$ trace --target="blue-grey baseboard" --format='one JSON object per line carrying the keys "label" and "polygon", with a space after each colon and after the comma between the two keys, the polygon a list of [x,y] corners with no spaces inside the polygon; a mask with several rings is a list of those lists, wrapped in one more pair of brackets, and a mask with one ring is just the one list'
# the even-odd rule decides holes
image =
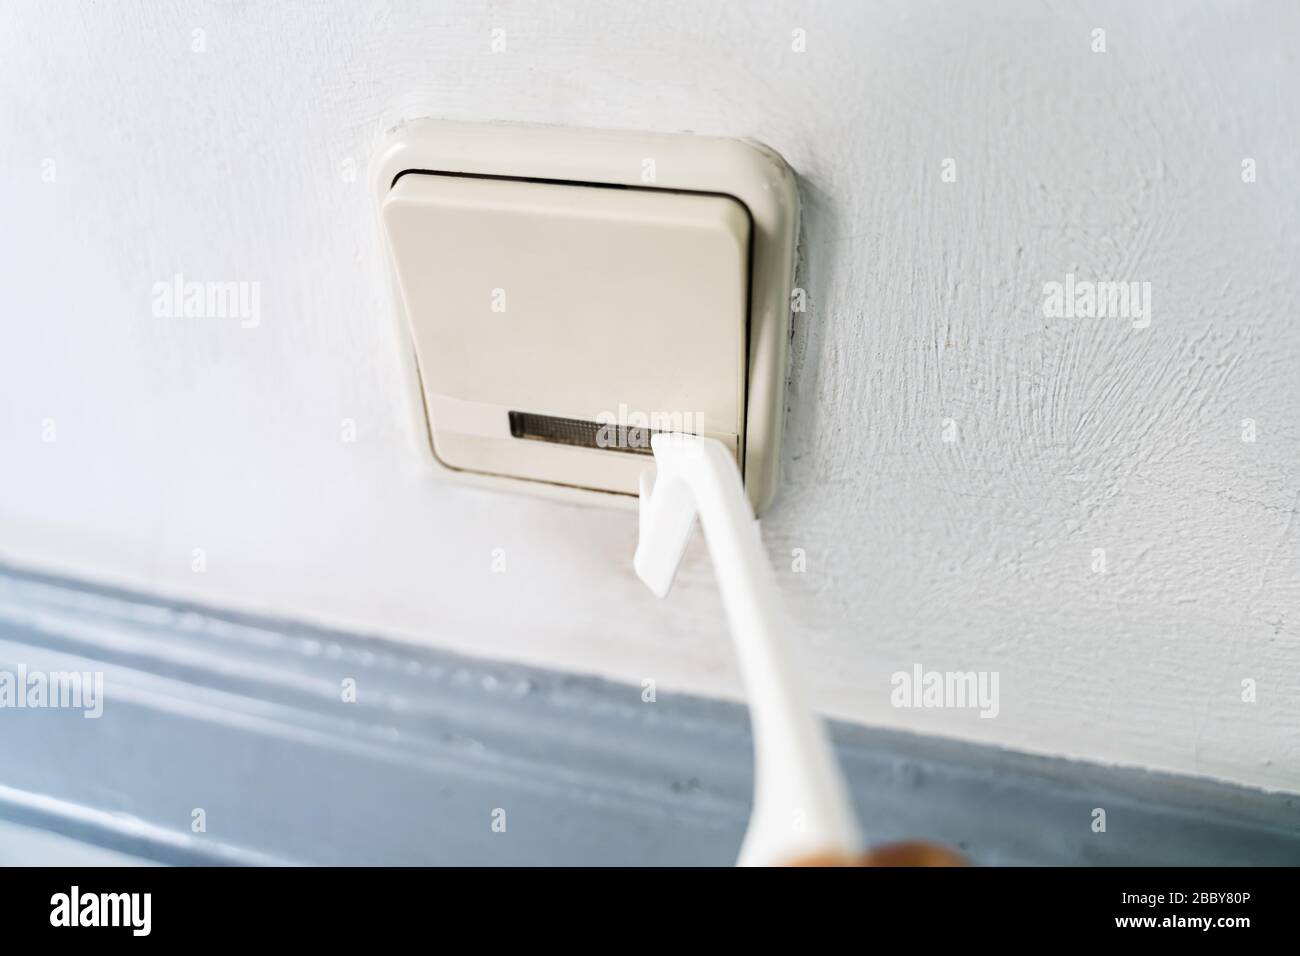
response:
{"label": "blue-grey baseboard", "polygon": [[[746,711],[734,704],[660,692],[653,703],[643,702],[640,687],[451,654],[375,638],[174,602],[0,567],[0,670],[103,672],[105,704],[99,720],[72,709],[0,709],[0,819],[143,860],[179,864],[728,864],[734,860],[749,811],[752,759]],[[831,730],[869,842],[921,837],[954,846],[978,864],[1145,865],[1300,865],[1300,796],[1268,793],[1209,781],[1025,755],[933,738],[834,723]],[[1094,807],[1106,810],[1106,832],[1093,832]],[[344,681],[355,681],[355,702],[344,701]]]}

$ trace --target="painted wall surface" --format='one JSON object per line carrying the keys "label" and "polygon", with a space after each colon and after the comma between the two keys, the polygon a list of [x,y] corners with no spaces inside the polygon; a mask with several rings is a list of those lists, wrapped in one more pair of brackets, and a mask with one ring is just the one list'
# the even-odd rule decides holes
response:
{"label": "painted wall surface", "polygon": [[[1283,3],[630,2],[534,3],[116,4],[5,1],[0,14],[0,561],[159,593],[621,679],[728,697],[740,693],[708,556],[697,540],[671,597],[658,604],[631,573],[636,515],[468,490],[431,481],[402,386],[402,357],[364,169],[384,130],[405,116],[511,120],[756,137],[781,152],[800,174],[804,212],[799,277],[809,308],[796,316],[781,494],[762,524],[820,707],[849,720],[1300,791],[1300,375],[1300,152],[1300,8]],[[999,712],[893,707],[891,674],[921,669],[997,672]],[[175,277],[259,284],[257,321],[155,316],[152,288]],[[1150,313],[1128,318],[1046,317],[1044,284],[1077,279],[1150,283]]]}

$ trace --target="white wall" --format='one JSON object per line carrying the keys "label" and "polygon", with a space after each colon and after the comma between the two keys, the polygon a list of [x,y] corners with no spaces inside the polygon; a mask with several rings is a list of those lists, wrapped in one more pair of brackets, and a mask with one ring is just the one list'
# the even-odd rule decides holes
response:
{"label": "white wall", "polygon": [[[381,131],[403,116],[515,120],[757,137],[781,152],[800,173],[805,210],[800,282],[811,298],[794,336],[783,491],[763,526],[824,709],[864,722],[1300,790],[1300,521],[1299,159],[1300,11],[1283,3],[1130,4],[762,2],[416,3],[99,4],[7,1],[0,9],[0,561],[185,597],[682,689],[732,696],[738,689],[707,555],[696,546],[672,597],[656,604],[630,573],[636,516],[434,484],[416,455],[364,170]],[[927,668],[999,671],[1001,714],[891,708],[890,674],[918,662]],[[1152,324],[1042,318],[1042,285],[1066,275],[1152,283]],[[175,275],[260,282],[262,325],[153,317],[151,286]],[[489,53],[491,28],[506,29],[507,52]],[[508,573],[490,573],[491,549],[505,548]],[[807,573],[790,572],[791,549],[807,549]],[[1241,679],[1258,681],[1258,702],[1241,702]],[[341,419],[359,423],[356,443],[340,441]],[[1255,158],[1259,181],[1242,183],[1242,158]],[[1107,52],[1091,52],[1093,28],[1107,30]],[[791,52],[793,29],[807,30],[807,53]],[[1092,573],[1094,548],[1106,549],[1108,573]],[[207,573],[192,572],[192,549],[206,549]],[[1258,422],[1258,441],[1242,442],[1242,419]],[[956,159],[957,183],[941,181],[944,158]],[[942,442],[943,419],[956,420],[958,441]]]}

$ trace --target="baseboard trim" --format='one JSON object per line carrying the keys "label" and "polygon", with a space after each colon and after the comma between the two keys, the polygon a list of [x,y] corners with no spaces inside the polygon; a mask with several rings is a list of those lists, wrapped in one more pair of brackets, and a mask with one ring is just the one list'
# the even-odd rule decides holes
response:
{"label": "baseboard trim", "polygon": [[[734,859],[748,814],[752,759],[746,710],[735,704],[661,692],[653,703],[642,702],[640,687],[430,650],[376,638],[161,600],[0,566],[0,669],[103,672],[105,712],[96,720],[70,709],[0,709],[0,817],[141,858],[175,864],[728,864]],[[918,836],[948,843],[982,864],[1300,865],[1300,798],[1170,775],[1044,758],[904,733],[833,724],[832,733],[870,842]],[[1092,832],[1093,808],[1106,809],[1106,833]],[[343,681],[355,681],[356,701],[344,702]],[[506,832],[492,829],[496,810],[505,810]],[[193,832],[194,810],[203,810],[206,829]]]}

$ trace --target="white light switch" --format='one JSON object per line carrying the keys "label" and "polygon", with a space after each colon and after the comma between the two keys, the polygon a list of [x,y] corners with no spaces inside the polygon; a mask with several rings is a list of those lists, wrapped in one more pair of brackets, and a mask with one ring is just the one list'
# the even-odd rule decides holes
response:
{"label": "white light switch", "polygon": [[544,440],[512,440],[509,413],[664,430],[699,430],[735,448],[743,427],[749,224],[745,209],[730,197],[411,173],[400,178],[384,202],[384,215],[424,380],[435,452],[451,468],[634,494],[646,458],[636,454],[636,432],[619,448],[620,431],[608,429],[596,449]]}
{"label": "white light switch", "polygon": [[[655,431],[687,431],[720,439],[746,467],[746,447],[757,421],[767,452],[775,451],[780,415],[753,414],[754,330],[760,328],[762,347],[775,350],[760,367],[765,406],[784,384],[784,342],[772,342],[773,314],[786,335],[788,299],[766,309],[755,326],[754,294],[775,285],[788,297],[790,247],[775,255],[770,210],[759,225],[749,204],[728,191],[724,174],[700,160],[702,145],[732,142],[689,137],[648,137],[626,150],[626,159],[603,155],[585,136],[628,146],[627,135],[433,123],[441,137],[407,137],[378,170],[382,219],[414,355],[433,453],[441,465],[462,477],[481,477],[600,495],[636,496],[640,473],[653,465],[647,437]],[[793,187],[785,167],[752,147],[744,147],[735,182],[754,193],[766,168],[785,172],[769,182],[788,189],[785,241],[793,242]],[[680,182],[642,181],[649,166],[678,164],[695,172]],[[754,264],[776,260],[781,272],[777,282],[755,282]],[[556,145],[566,145],[586,162],[554,152]],[[679,140],[692,140],[691,148],[680,153]]]}

